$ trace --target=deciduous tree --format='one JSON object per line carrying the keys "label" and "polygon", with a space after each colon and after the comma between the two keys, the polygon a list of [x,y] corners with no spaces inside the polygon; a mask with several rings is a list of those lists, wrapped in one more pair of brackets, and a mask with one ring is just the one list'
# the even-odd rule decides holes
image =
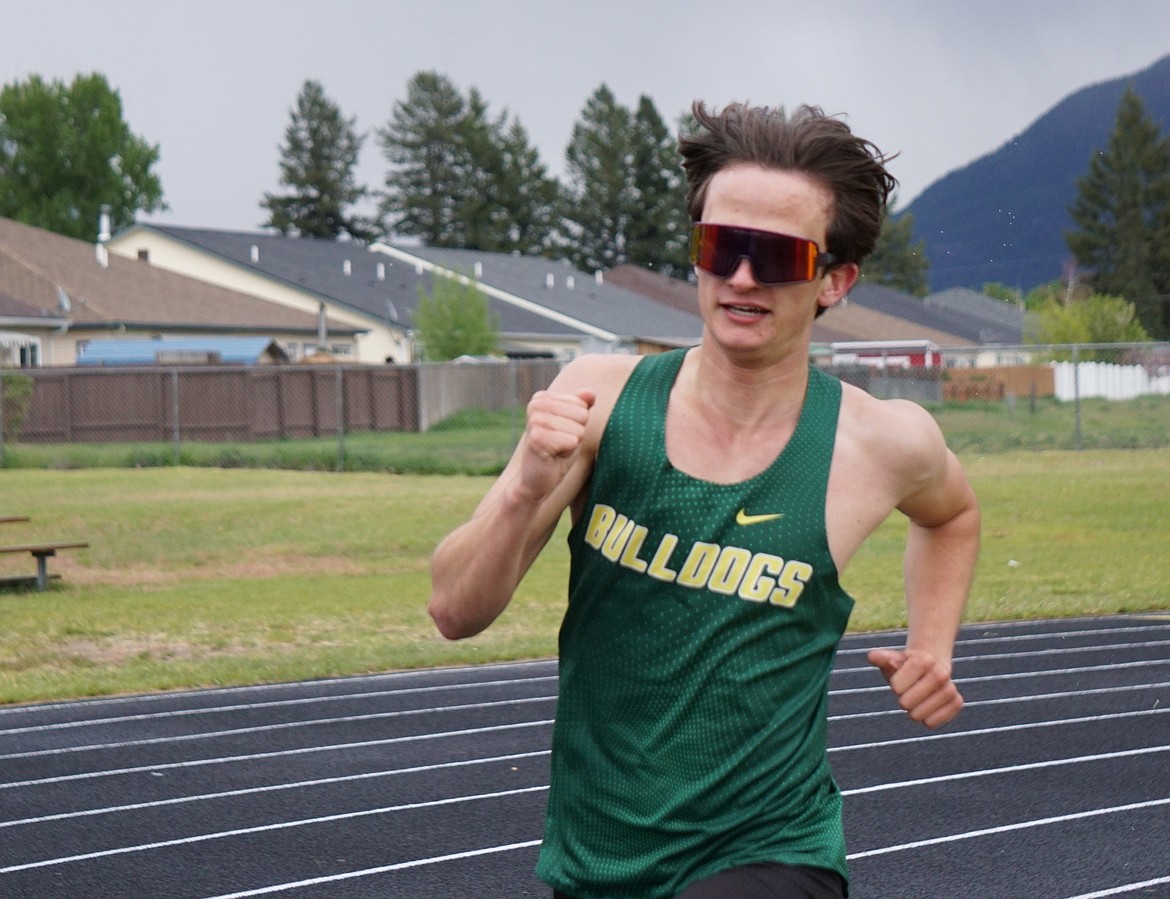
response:
{"label": "deciduous tree", "polygon": [[154,170],[159,158],[159,147],[132,133],[123,116],[121,97],[102,74],[77,75],[70,84],[33,75],[25,81],[11,83],[0,89],[0,215],[78,239],[93,240],[97,235],[102,207],[107,207],[114,230],[133,224],[136,213],[166,209],[161,183]]}
{"label": "deciduous tree", "polygon": [[414,314],[423,358],[428,361],[441,361],[453,359],[463,355],[486,355],[496,351],[499,341],[498,319],[490,313],[486,298],[471,278],[439,274],[434,274],[432,281],[432,291],[428,294],[420,283],[418,290],[419,302]]}

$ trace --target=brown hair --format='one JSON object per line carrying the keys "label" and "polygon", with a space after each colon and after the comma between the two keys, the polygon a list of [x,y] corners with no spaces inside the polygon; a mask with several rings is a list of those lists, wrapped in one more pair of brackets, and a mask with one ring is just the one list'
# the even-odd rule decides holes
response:
{"label": "brown hair", "polygon": [[679,147],[687,180],[687,208],[692,221],[700,221],[710,180],[718,171],[737,163],[751,163],[767,168],[799,172],[819,180],[834,197],[825,250],[834,254],[838,262],[860,262],[873,250],[881,227],[885,207],[897,182],[884,166],[892,157],[885,157],[874,144],[853,134],[849,127],[838,118],[827,116],[820,108],[802,105],[789,117],[782,108],[755,107],[734,103],[717,113],[709,112],[700,100],[691,107],[699,128],[680,137]]}

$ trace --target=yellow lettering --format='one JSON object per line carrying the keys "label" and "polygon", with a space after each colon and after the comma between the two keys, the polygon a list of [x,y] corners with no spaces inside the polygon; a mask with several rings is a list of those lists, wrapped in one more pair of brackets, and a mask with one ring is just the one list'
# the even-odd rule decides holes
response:
{"label": "yellow lettering", "polygon": [[640,573],[646,571],[647,563],[638,556],[649,530],[643,526],[639,525],[634,528],[630,539],[621,557],[621,564],[624,566]]}
{"label": "yellow lettering", "polygon": [[616,510],[607,505],[599,504],[594,507],[591,516],[589,526],[584,539],[587,544],[598,550],[601,546],[605,537],[613,523],[616,516]]}
{"label": "yellow lettering", "polygon": [[617,562],[630,537],[635,525],[633,521],[619,513],[601,548],[601,553],[612,562]]}
{"label": "yellow lettering", "polygon": [[790,560],[784,566],[777,583],[777,589],[772,593],[770,600],[773,604],[788,608],[794,606],[802,592],[806,583],[813,576],[813,569],[811,565],[795,560]]}
{"label": "yellow lettering", "polygon": [[689,587],[700,588],[704,586],[709,577],[720,550],[719,545],[701,542],[695,542],[678,576],[678,583]]}
{"label": "yellow lettering", "polygon": [[753,553],[746,548],[702,542],[692,544],[685,560],[677,572],[669,566],[681,540],[677,535],[669,533],[662,536],[649,562],[642,556],[650,531],[605,503],[593,507],[584,537],[585,543],[598,550],[609,560],[631,570],[667,583],[676,583],[694,589],[706,589],[722,595],[737,595],[740,599],[757,603],[767,601],[776,606],[792,608],[815,573],[810,564],[796,560],[787,560],[770,553]]}
{"label": "yellow lettering", "polygon": [[677,576],[676,572],[668,568],[666,564],[677,546],[679,539],[676,535],[666,534],[662,539],[653,557],[648,570],[650,576],[668,583],[673,582]]}
{"label": "yellow lettering", "polygon": [[711,591],[727,595],[735,594],[753,555],[747,549],[731,546],[727,546],[721,551],[708,582],[708,587]]}
{"label": "yellow lettering", "polygon": [[753,556],[744,577],[737,596],[743,599],[755,602],[761,602],[768,600],[776,586],[776,581],[774,575],[779,575],[784,565],[784,560],[777,556],[765,553],[758,553]]}

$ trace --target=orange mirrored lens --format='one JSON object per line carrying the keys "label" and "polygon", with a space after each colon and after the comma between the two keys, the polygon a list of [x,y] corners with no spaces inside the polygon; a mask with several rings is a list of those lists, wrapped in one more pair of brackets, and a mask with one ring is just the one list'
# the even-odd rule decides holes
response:
{"label": "orange mirrored lens", "polygon": [[741,259],[748,259],[755,281],[764,286],[809,281],[815,277],[818,266],[831,264],[833,258],[828,254],[821,254],[817,243],[807,239],[775,232],[703,222],[693,225],[691,245],[691,261],[700,268],[720,278],[727,278],[733,274]]}

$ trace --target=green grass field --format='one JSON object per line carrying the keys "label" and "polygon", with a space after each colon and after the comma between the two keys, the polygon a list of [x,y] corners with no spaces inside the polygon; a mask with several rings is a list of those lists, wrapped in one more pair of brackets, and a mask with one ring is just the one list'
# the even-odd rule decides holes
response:
{"label": "green grass field", "polygon": [[[357,433],[298,440],[246,443],[181,442],[178,447],[170,443],[72,444],[24,444],[10,440],[4,444],[0,467],[10,469],[41,468],[64,470],[83,468],[165,467],[276,468],[307,471],[364,471],[412,474],[493,474],[502,469],[523,426],[523,410],[492,412],[467,409],[424,433]],[[931,409],[956,451],[963,453],[995,453],[1019,450],[1090,449],[1150,449],[1170,447],[1170,396],[1149,396],[1124,402],[1089,400],[1082,402],[1078,421],[1076,406],[1047,398],[1031,403],[1025,398],[1013,403],[969,403],[940,405]]]}
{"label": "green grass field", "polygon": [[[475,639],[451,644],[438,637],[425,613],[429,554],[442,535],[467,517],[491,480],[482,476],[428,476],[281,470],[162,467],[0,470],[0,514],[31,514],[30,524],[0,525],[0,540],[80,538],[92,543],[88,550],[62,552],[50,565],[62,578],[46,593],[0,591],[0,702],[322,677],[404,668],[553,655],[565,591],[564,524],[498,623]],[[984,546],[967,620],[1083,615],[1170,609],[1170,526],[1170,450],[961,453],[984,507]],[[843,580],[858,601],[851,626],[857,630],[886,629],[904,624],[900,582],[903,524],[892,517],[859,553]],[[0,556],[0,574],[31,572],[31,558]]]}

